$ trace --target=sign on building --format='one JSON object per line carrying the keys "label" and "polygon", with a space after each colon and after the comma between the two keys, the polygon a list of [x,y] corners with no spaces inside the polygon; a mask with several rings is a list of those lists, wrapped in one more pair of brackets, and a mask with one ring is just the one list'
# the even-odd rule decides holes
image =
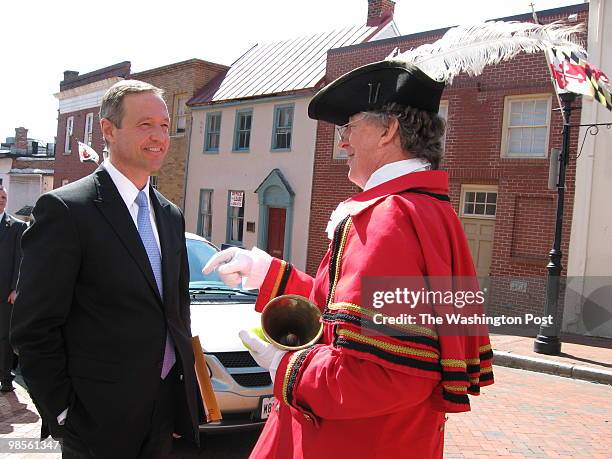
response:
{"label": "sign on building", "polygon": [[243,202],[244,192],[240,191],[231,191],[230,196],[230,207],[243,207]]}

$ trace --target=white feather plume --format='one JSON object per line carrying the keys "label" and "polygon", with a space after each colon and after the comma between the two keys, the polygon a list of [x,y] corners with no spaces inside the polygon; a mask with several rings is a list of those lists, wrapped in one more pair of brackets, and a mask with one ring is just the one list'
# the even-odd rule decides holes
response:
{"label": "white feather plume", "polygon": [[550,47],[564,47],[582,55],[587,55],[579,39],[579,33],[585,31],[582,24],[567,26],[558,22],[542,25],[533,23],[495,21],[467,26],[460,26],[449,29],[442,38],[431,44],[425,44],[398,54],[396,49],[386,59],[406,61],[416,65],[434,79],[451,83],[453,78],[461,72],[465,72],[472,76],[479,75],[487,65],[492,65],[511,59],[521,52],[532,53],[544,51]]}

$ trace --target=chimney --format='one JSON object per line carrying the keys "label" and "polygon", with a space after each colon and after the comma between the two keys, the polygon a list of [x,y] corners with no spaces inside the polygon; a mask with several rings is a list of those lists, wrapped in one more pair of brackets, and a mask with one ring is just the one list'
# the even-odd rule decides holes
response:
{"label": "chimney", "polygon": [[64,77],[63,82],[67,82],[73,80],[78,77],[79,73],[80,72],[76,71],[75,71],[68,70],[64,71]]}
{"label": "chimney", "polygon": [[379,26],[390,18],[392,18],[394,13],[395,2],[392,0],[368,0],[368,7],[367,26],[374,27]]}
{"label": "chimney", "polygon": [[16,153],[23,154],[27,154],[28,149],[28,145],[27,136],[28,130],[23,127],[17,127],[15,130],[15,142],[14,149]]}

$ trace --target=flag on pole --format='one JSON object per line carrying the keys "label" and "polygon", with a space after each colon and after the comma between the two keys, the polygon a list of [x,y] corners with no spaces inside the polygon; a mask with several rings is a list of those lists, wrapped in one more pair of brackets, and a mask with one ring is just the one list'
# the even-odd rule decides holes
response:
{"label": "flag on pole", "polygon": [[82,143],[83,142],[78,141],[78,146],[79,158],[81,162],[90,161],[95,162],[97,165],[99,161],[99,156],[95,150],[86,144]]}
{"label": "flag on pole", "polygon": [[551,71],[555,84],[558,93],[570,92],[590,96],[607,108],[612,111],[612,103],[610,81],[608,77],[598,68],[588,62],[575,53],[565,49],[550,47],[548,51],[549,60]]}

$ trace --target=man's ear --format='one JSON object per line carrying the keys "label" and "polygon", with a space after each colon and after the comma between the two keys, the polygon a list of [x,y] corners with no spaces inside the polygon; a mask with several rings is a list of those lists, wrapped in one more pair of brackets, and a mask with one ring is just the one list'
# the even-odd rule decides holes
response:
{"label": "man's ear", "polygon": [[399,121],[394,117],[390,117],[389,120],[388,125],[385,131],[381,137],[379,141],[379,146],[384,146],[390,143],[394,142],[394,139],[399,129]]}
{"label": "man's ear", "polygon": [[112,122],[106,118],[101,118],[100,123],[101,130],[103,137],[107,143],[113,143],[115,134],[115,130],[116,128]]}

